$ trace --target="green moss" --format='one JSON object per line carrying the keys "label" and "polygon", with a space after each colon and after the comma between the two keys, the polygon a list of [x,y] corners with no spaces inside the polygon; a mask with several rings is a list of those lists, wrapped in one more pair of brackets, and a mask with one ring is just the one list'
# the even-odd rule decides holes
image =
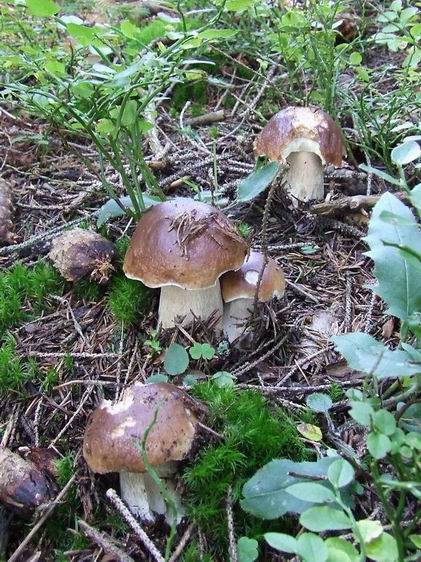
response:
{"label": "green moss", "polygon": [[84,300],[90,302],[98,302],[103,296],[105,292],[105,287],[100,285],[97,283],[88,279],[89,278],[83,278],[74,284],[73,293],[76,299]]}
{"label": "green moss", "polygon": [[107,299],[107,304],[113,315],[116,321],[123,323],[126,326],[134,323],[142,312],[145,312],[151,301],[152,291],[140,282],[126,278],[123,274],[119,274],[113,277],[110,286],[110,290]]}
{"label": "green moss", "polygon": [[337,402],[344,398],[345,396],[343,389],[338,383],[334,382],[330,385],[329,391],[329,395],[333,402]]}
{"label": "green moss", "polygon": [[16,342],[12,337],[8,337],[0,349],[0,396],[11,391],[21,392],[25,383],[30,380],[33,380],[37,378],[39,371],[37,362],[33,359],[25,361],[17,356],[16,351]]}
{"label": "green moss", "polygon": [[45,308],[46,300],[51,294],[61,294],[63,290],[64,282],[53,267],[43,263],[39,263],[32,268],[28,268],[20,264],[16,265],[10,269],[0,273],[0,340],[7,330],[14,327],[27,320],[30,316],[29,311],[38,314]]}
{"label": "green moss", "polygon": [[199,560],[203,560],[203,562],[214,562],[214,558],[210,554],[206,554],[201,558],[200,554],[200,550],[199,546],[197,542],[193,542],[185,549],[184,553],[180,559],[181,562],[196,562]]}
{"label": "green moss", "polygon": [[[187,489],[187,504],[190,515],[204,532],[209,534],[218,550],[226,548],[226,517],[224,509],[228,487],[232,486],[235,500],[240,498],[243,484],[261,467],[274,458],[287,458],[297,461],[308,459],[310,455],[299,435],[295,426],[296,421],[280,408],[271,406],[260,393],[252,391],[238,391],[234,388],[219,388],[210,383],[197,385],[193,392],[208,405],[210,412],[209,425],[223,436],[224,440],[218,443],[210,445],[200,452],[193,465],[184,472],[184,479]],[[282,523],[276,522],[272,525],[257,520],[241,510],[237,502],[235,517],[236,525],[239,535],[258,536],[269,530],[282,528]]]}

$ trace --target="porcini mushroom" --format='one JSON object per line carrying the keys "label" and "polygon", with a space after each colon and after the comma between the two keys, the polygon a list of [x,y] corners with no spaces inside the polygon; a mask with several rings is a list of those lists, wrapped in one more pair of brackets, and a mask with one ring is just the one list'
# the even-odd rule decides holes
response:
{"label": "porcini mushroom", "polygon": [[68,281],[75,282],[88,275],[93,279],[101,283],[107,281],[113,269],[112,260],[116,257],[116,252],[114,246],[111,242],[95,232],[79,228],[76,228],[65,232],[54,240],[51,249],[49,253],[49,257],[62,276]]}
{"label": "porcini mushroom", "polygon": [[317,199],[323,199],[324,193],[323,166],[329,164],[340,167],[344,151],[344,146],[340,128],[328,114],[320,109],[314,109],[307,107],[288,107],[273,116],[258,136],[255,142],[255,152],[257,156],[266,156],[269,160],[287,163],[289,167],[286,176],[286,189],[292,197],[295,206],[299,200],[304,202]]}
{"label": "porcini mushroom", "polygon": [[258,302],[266,302],[275,297],[281,298],[285,290],[285,280],[282,270],[273,259],[269,258],[266,265],[263,253],[252,250],[239,271],[231,271],[222,276],[221,281],[222,294],[224,302],[223,330],[230,342],[236,340],[244,331],[245,325],[250,317],[252,310],[259,277],[263,268],[263,273],[260,283],[258,295]]}
{"label": "porcini mushroom", "polygon": [[146,285],[153,288],[161,288],[158,324],[165,328],[174,327],[176,317],[184,317],[184,325],[195,317],[207,319],[214,313],[222,317],[223,309],[219,279],[226,271],[238,269],[243,262],[247,249],[247,244],[239,235],[229,220],[217,209],[209,205],[186,198],[176,198],[155,206],[145,213],[139,222],[128,249],[124,263],[124,271],[127,277],[141,281]]}
{"label": "porcini mushroom", "polygon": [[50,483],[42,472],[31,462],[22,458],[17,454],[6,448],[0,447],[0,501],[12,510],[25,517],[29,517],[35,509],[48,502],[52,496],[52,488]]}
{"label": "porcini mushroom", "polygon": [[[85,432],[83,447],[83,455],[91,470],[97,473],[120,472],[121,496],[133,514],[145,521],[154,522],[153,511],[168,516],[166,506],[158,487],[147,471],[142,454],[142,445],[146,431],[150,428],[145,445],[146,460],[162,478],[169,478],[175,471],[178,462],[186,458],[191,451],[197,428],[197,419],[193,411],[194,404],[187,394],[173,385],[165,383],[147,384],[136,383],[126,391],[121,401],[114,404],[107,400],[103,401],[92,414]],[[171,482],[166,480],[167,487],[171,488]]]}

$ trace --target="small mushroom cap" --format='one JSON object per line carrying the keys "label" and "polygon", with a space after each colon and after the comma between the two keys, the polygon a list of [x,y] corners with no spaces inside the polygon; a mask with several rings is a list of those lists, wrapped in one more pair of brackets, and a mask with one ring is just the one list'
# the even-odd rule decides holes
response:
{"label": "small mushroom cap", "polygon": [[176,198],[153,207],[143,215],[137,226],[126,255],[123,268],[127,277],[141,281],[146,285],[153,288],[172,285],[187,289],[202,289],[214,286],[220,276],[227,271],[237,269],[241,266],[247,251],[247,244],[239,235],[230,221],[217,209],[209,205],[186,198]]}
{"label": "small mushroom cap", "polygon": [[319,156],[324,164],[332,164],[340,167],[344,151],[344,146],[340,128],[330,116],[322,110],[305,107],[288,107],[273,116],[258,136],[255,142],[255,152],[257,156],[265,156],[274,161],[285,161],[291,152],[314,152]]}
{"label": "small mushroom cap", "polygon": [[[259,275],[264,265],[264,257],[262,253],[255,251],[251,251],[249,255],[239,270],[227,272],[221,279],[221,285],[223,300],[227,303],[243,298],[250,299],[254,298]],[[263,273],[262,279],[260,284],[258,298],[260,302],[265,302],[270,300],[274,297],[282,297],[285,290],[285,279],[282,270],[273,259],[269,258]]]}
{"label": "small mushroom cap", "polygon": [[188,395],[173,385],[165,383],[147,384],[135,383],[125,393],[122,400],[114,404],[110,401],[104,400],[92,414],[85,432],[83,447],[83,455],[90,468],[96,473],[121,472],[142,473],[146,471],[141,452],[141,447],[145,431],[151,426],[156,412],[159,408],[156,422],[150,430],[146,444],[146,452],[149,463],[153,466],[184,459],[190,452],[196,431],[197,419],[192,410],[192,402]]}

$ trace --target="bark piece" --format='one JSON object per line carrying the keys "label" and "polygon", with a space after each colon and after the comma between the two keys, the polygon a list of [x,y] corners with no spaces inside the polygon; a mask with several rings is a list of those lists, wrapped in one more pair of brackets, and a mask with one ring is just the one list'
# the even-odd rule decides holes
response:
{"label": "bark piece", "polygon": [[12,232],[12,228],[13,224],[12,220],[13,208],[12,195],[10,185],[0,177],[0,244],[12,244],[15,240],[15,236]]}

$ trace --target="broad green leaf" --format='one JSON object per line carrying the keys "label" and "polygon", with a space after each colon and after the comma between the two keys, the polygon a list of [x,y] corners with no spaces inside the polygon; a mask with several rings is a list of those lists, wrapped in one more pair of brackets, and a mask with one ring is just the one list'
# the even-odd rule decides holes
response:
{"label": "broad green leaf", "polygon": [[322,440],[323,436],[321,430],[318,426],[311,424],[303,423],[297,424],[297,429],[301,435],[302,435],[308,440],[317,442]]}
{"label": "broad green leaf", "polygon": [[130,99],[125,104],[121,118],[121,124],[125,127],[131,127],[135,122],[137,118],[137,104],[136,100]]}
{"label": "broad green leaf", "polygon": [[368,173],[371,173],[396,186],[400,186],[400,181],[392,176],[382,171],[372,167],[364,164],[360,164],[359,168],[364,171]]}
{"label": "broad green leaf", "polygon": [[46,63],[45,64],[45,69],[49,72],[54,75],[60,76],[64,76],[66,74],[66,70],[65,66],[62,62],[55,60],[51,60]]}
{"label": "broad green leaf", "polygon": [[289,535],[281,533],[271,532],[263,535],[267,543],[273,548],[282,552],[293,554],[297,553],[297,542],[295,538]]}
{"label": "broad green leaf", "polygon": [[237,542],[237,546],[238,562],[254,562],[258,557],[258,543],[255,539],[251,539],[247,537],[240,537]]}
{"label": "broad green leaf", "polygon": [[[256,0],[227,0],[225,6],[225,10],[228,11],[241,12],[246,10],[253,6],[256,2]],[[222,4],[222,0],[219,0],[218,4]]]}
{"label": "broad green leaf", "polygon": [[297,539],[297,552],[302,558],[304,562],[315,562],[317,559],[317,562],[326,562],[328,554],[326,545],[325,545],[323,540],[319,536],[312,533],[304,533]]}
{"label": "broad green leaf", "polygon": [[404,438],[405,439],[405,443],[410,447],[419,451],[421,451],[421,436],[419,433],[413,432],[409,432],[411,433],[406,434]]}
{"label": "broad green leaf", "polygon": [[373,407],[366,402],[360,401],[351,401],[351,406],[350,414],[354,420],[361,425],[366,427],[370,426],[372,417],[374,413]]}
{"label": "broad green leaf", "polygon": [[395,540],[390,534],[383,532],[380,537],[374,540],[366,545],[366,553],[370,559],[376,562],[397,562],[399,558],[398,553],[397,545]]}
{"label": "broad green leaf", "polygon": [[253,172],[244,180],[240,183],[238,187],[237,200],[240,202],[244,202],[252,200],[265,190],[269,186],[276,176],[279,170],[279,162],[271,162]]}
{"label": "broad green leaf", "polygon": [[211,360],[215,355],[215,349],[211,345],[206,343],[202,344],[196,342],[189,350],[190,355],[193,359],[197,360],[202,358],[207,360]]}
{"label": "broad green leaf", "polygon": [[[326,539],[325,543],[328,549],[328,553],[331,548],[346,554],[350,562],[358,562],[360,558],[357,550],[352,543],[343,539],[336,537],[331,537]],[[335,559],[330,560],[330,557],[328,557],[329,562],[335,562]]]}
{"label": "broad green leaf", "polygon": [[329,547],[326,545],[326,541],[325,540],[325,544],[327,548],[327,562],[351,562],[351,560],[348,555],[344,552],[333,547]]}
{"label": "broad green leaf", "polygon": [[[120,207],[114,199],[111,199],[101,207],[98,214],[97,222],[97,226],[99,227],[106,223],[109,219],[113,217],[117,217],[121,216],[125,214],[124,210]],[[162,202],[160,199],[143,194],[143,199],[146,209]],[[121,204],[131,210],[134,210],[134,205],[129,196],[125,196],[120,199]]]}
{"label": "broad green leaf", "polygon": [[357,52],[354,52],[350,54],[349,61],[352,66],[360,65],[362,61],[362,57],[361,53]]}
{"label": "broad green leaf", "polygon": [[388,436],[392,435],[396,429],[396,422],[394,417],[391,413],[386,410],[378,410],[374,415],[373,419],[374,425],[378,432],[382,433]]}
{"label": "broad green leaf", "polygon": [[230,387],[234,386],[235,384],[236,377],[229,372],[225,371],[220,371],[216,373],[215,373],[211,378],[219,388]]}
{"label": "broad green leaf", "polygon": [[81,81],[73,84],[72,89],[73,94],[77,97],[87,100],[91,99],[94,89],[92,85],[88,82],[86,82]]}
{"label": "broad green leaf", "polygon": [[309,462],[295,463],[289,460],[283,459],[272,460],[256,473],[243,487],[243,499],[240,504],[244,510],[262,519],[275,519],[288,512],[301,513],[313,505],[311,502],[300,500],[287,493],[286,488],[298,482],[308,481],[308,476],[326,477],[329,466],[339,457],[325,457],[316,462]]}
{"label": "broad green leaf", "polygon": [[[401,256],[397,248],[390,246],[385,246],[384,242],[410,248],[421,255],[421,232],[413,213],[396,197],[390,193],[385,193],[381,197],[373,210],[369,226],[368,235],[365,239],[371,250],[366,254],[373,259],[375,266],[374,271],[378,284],[373,289],[389,306],[388,313],[398,317],[402,320],[406,320],[413,312],[421,311],[421,291],[419,291],[419,270]],[[411,224],[401,225],[387,223],[379,218],[383,211],[387,211],[411,222]]]}
{"label": "broad green leaf", "polygon": [[43,17],[49,17],[54,15],[58,12],[60,8],[58,4],[57,4],[51,0],[26,0],[26,4],[29,10],[34,16]]}
{"label": "broad green leaf", "polygon": [[135,37],[139,32],[139,28],[135,25],[134,25],[130,20],[126,19],[121,22],[120,27],[121,32],[127,37],[131,39]]}
{"label": "broad green leaf", "polygon": [[376,539],[383,533],[383,527],[380,521],[364,519],[365,520],[359,520],[356,524],[360,535],[364,543],[367,544]]}
{"label": "broad green leaf", "polygon": [[170,345],[165,354],[164,365],[165,370],[168,374],[173,376],[181,374],[185,372],[188,367],[189,363],[189,357],[187,352],[184,347],[176,343]]}
{"label": "broad green leaf", "polygon": [[82,46],[86,47],[92,43],[95,38],[96,31],[95,27],[88,27],[84,25],[81,25],[73,23],[68,23],[66,27],[70,35]]}
{"label": "broad green leaf", "polygon": [[327,395],[322,393],[313,393],[308,396],[306,400],[307,406],[313,411],[322,413],[328,411],[332,406],[332,402],[331,398]]}
{"label": "broad green leaf", "polygon": [[354,470],[351,464],[347,461],[343,459],[339,459],[332,464],[329,468],[328,473],[328,478],[329,480],[335,488],[342,488],[346,486],[353,481],[355,474]]}
{"label": "broad green leaf", "polygon": [[421,549],[421,535],[419,534],[413,534],[408,537],[415,546],[419,549]]}
{"label": "broad green leaf", "polygon": [[367,440],[367,448],[371,455],[376,459],[380,459],[384,458],[391,449],[391,442],[389,438],[385,434],[374,431],[369,433]]}
{"label": "broad green leaf", "polygon": [[399,145],[392,150],[391,154],[391,158],[394,163],[398,165],[402,166],[411,162],[421,157],[421,148],[417,141],[408,141]]}
{"label": "broad green leaf", "polygon": [[[293,485],[286,488],[286,492],[299,499],[316,503],[327,503],[335,501],[335,496],[332,490],[320,484],[313,482],[301,482]],[[329,469],[330,470],[335,463],[333,463]]]}
{"label": "broad green leaf", "polygon": [[212,28],[204,30],[200,33],[200,37],[210,40],[215,39],[225,39],[230,38],[234,36],[238,33],[237,30],[231,29],[221,29],[217,28],[213,29]]}
{"label": "broad green leaf", "polygon": [[319,507],[313,507],[301,514],[299,521],[302,526],[314,532],[319,532],[331,530],[342,530],[352,528],[352,523],[348,516],[343,511],[326,506],[321,506]]}
{"label": "broad green leaf", "polygon": [[183,386],[190,388],[191,388],[197,385],[198,383],[197,376],[193,374],[188,374],[183,377]]}
{"label": "broad green leaf", "polygon": [[[350,368],[372,375],[380,379],[391,377],[411,376],[421,372],[421,366],[412,360],[408,353],[402,350],[390,350],[371,336],[361,332],[350,333],[331,337],[336,349],[346,360]],[[420,293],[417,289],[413,289]]]}
{"label": "broad green leaf", "polygon": [[169,378],[168,376],[160,373],[156,374],[155,374],[148,377],[145,381],[146,384],[159,383],[165,382],[164,383],[168,382]]}

